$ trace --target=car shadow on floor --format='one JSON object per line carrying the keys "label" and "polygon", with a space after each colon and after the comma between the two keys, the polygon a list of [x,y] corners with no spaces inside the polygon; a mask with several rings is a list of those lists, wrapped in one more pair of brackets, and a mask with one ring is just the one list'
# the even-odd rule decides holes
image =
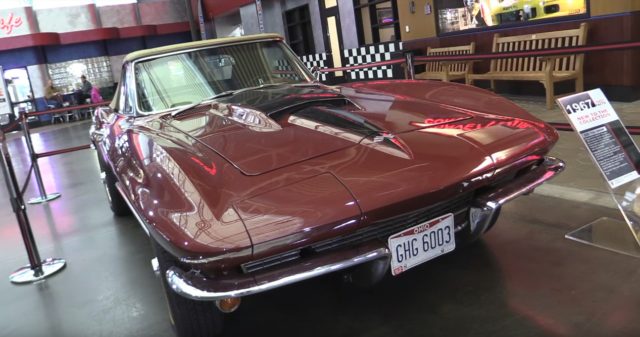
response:
{"label": "car shadow on floor", "polygon": [[341,282],[339,275],[331,275],[245,298],[237,312],[228,316],[226,323],[226,336],[367,336],[466,336],[470,335],[491,336],[522,336],[516,331],[525,331],[540,336],[530,324],[510,312],[503,299],[504,292],[501,277],[491,252],[482,241],[419,266],[396,277],[389,275],[379,284],[371,289],[363,289]]}

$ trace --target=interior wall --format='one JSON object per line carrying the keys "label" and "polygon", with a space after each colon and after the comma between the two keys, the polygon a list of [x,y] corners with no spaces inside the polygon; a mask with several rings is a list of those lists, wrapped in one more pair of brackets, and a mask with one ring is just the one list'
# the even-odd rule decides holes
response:
{"label": "interior wall", "polygon": [[284,9],[281,5],[280,0],[263,0],[262,2],[264,23],[265,33],[275,33],[285,37],[285,29],[283,21],[283,17]]}
{"label": "interior wall", "polygon": [[[409,5],[409,1],[398,0],[397,3],[400,26],[401,34],[401,40],[404,41],[416,39],[435,37],[437,35],[436,30],[435,9],[432,0],[415,0],[415,12],[411,13]],[[431,7],[431,14],[425,14],[425,7],[428,3]]]}
{"label": "interior wall", "polygon": [[98,9],[100,20],[102,27],[124,27],[135,26],[139,24],[136,13],[137,9],[137,4],[124,4],[120,5],[116,5],[100,7]]}
{"label": "interior wall", "polygon": [[606,15],[620,13],[635,11],[640,10],[640,0],[617,0],[613,1],[591,0],[590,3],[590,7],[591,15],[594,16]]}
{"label": "interior wall", "polygon": [[142,25],[153,25],[188,21],[188,18],[184,1],[180,0],[138,0],[138,6],[140,14],[140,20]]}
{"label": "interior wall", "polygon": [[[409,1],[397,0],[401,33],[401,39],[404,41],[434,37],[437,37],[436,24],[436,18],[435,13],[436,9],[433,4],[433,0],[415,0],[415,13],[410,13]],[[591,0],[590,5],[591,16],[599,16],[636,11],[640,11],[640,0],[617,0],[613,1]],[[425,15],[425,4],[430,4],[432,14]]]}
{"label": "interior wall", "polygon": [[254,3],[247,5],[240,8],[240,15],[244,33],[245,35],[256,34],[260,33],[257,15],[256,5]]}
{"label": "interior wall", "polygon": [[[370,17],[369,8],[367,7],[363,7],[359,9],[362,22],[362,26],[365,27],[370,27],[371,25],[371,21]],[[363,31],[363,35],[364,41],[361,42],[364,44],[368,44],[373,43],[372,29],[364,29]]]}
{"label": "interior wall", "polygon": [[89,5],[41,9],[35,11],[40,32],[54,32],[59,33],[86,30],[100,28],[99,22],[95,5]]}
{"label": "interior wall", "polygon": [[[640,50],[636,49],[625,50],[594,52],[586,54],[584,67],[585,83],[587,89],[598,87],[602,88],[607,96],[613,100],[630,101],[640,99],[640,65],[637,61],[640,57]],[[638,33],[640,29],[640,10],[612,15],[599,15],[585,21],[589,22],[588,44],[599,44],[616,43],[622,41],[638,41]],[[413,51],[417,54],[423,53],[427,46],[443,47],[468,44],[472,42],[476,42],[476,53],[490,53],[494,32],[490,30],[471,34],[462,34],[436,38],[414,39],[403,43],[404,49]],[[528,25],[501,31],[504,36],[511,36],[577,28],[580,21],[569,20],[535,25]],[[499,81],[498,86],[499,91],[507,91],[517,94],[544,94],[544,89],[539,83],[531,82]],[[480,74],[489,70],[489,60],[474,64],[474,71]],[[569,90],[573,89],[572,84],[567,81]],[[478,81],[479,85],[486,85],[486,82]]]}
{"label": "interior wall", "polygon": [[237,27],[242,25],[242,23],[239,11],[237,11],[232,13],[214,18],[214,22],[216,34],[217,37],[226,37],[230,35]]}
{"label": "interior wall", "polygon": [[45,94],[45,86],[49,78],[47,70],[46,65],[42,64],[33,65],[27,66],[27,70],[28,74],[31,84],[33,92],[34,97],[43,97]]}
{"label": "interior wall", "polygon": [[316,0],[286,0],[283,5],[285,11],[291,9],[304,5],[309,5],[309,12],[311,19],[312,30],[313,34],[314,42],[316,53],[321,53],[325,51],[324,40],[322,29],[322,23],[320,17],[320,13],[319,2]]}
{"label": "interior wall", "polygon": [[340,22],[342,37],[343,49],[349,49],[359,47],[358,36],[356,24],[355,14],[353,4],[353,0],[338,0],[339,11],[340,15]]}

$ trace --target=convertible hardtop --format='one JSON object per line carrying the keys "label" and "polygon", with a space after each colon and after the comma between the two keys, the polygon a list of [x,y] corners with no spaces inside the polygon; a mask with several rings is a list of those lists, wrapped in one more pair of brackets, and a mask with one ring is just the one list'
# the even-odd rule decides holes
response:
{"label": "convertible hardtop", "polygon": [[129,62],[144,58],[185,50],[210,47],[211,46],[239,43],[243,43],[255,41],[275,39],[283,40],[283,37],[277,34],[255,34],[257,35],[252,35],[237,37],[229,37],[182,43],[136,51],[126,55],[124,62]]}

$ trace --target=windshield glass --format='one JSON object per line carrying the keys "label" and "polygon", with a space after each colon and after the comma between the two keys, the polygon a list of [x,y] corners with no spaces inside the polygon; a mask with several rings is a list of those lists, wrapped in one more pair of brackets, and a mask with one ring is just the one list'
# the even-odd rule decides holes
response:
{"label": "windshield glass", "polygon": [[137,99],[137,105],[140,112],[151,113],[196,103],[220,93],[271,84],[291,84],[307,82],[311,79],[308,74],[298,66],[295,55],[280,41],[263,41],[241,44],[215,47],[155,58],[150,60],[137,62],[135,66],[135,75]]}

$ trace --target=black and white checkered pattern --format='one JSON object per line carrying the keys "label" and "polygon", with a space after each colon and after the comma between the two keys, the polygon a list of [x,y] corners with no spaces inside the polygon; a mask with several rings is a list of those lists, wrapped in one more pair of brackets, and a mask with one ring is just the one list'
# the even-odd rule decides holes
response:
{"label": "black and white checkered pattern", "polygon": [[299,77],[293,70],[290,64],[287,60],[281,59],[277,59],[276,61],[275,59],[274,69],[280,73],[276,74],[281,78],[283,78],[298,79]]}
{"label": "black and white checkered pattern", "polygon": [[[347,62],[346,66],[352,66],[390,60],[396,58],[401,57],[402,46],[402,42],[390,42],[343,50],[343,54]],[[375,67],[347,71],[350,80],[390,79],[394,77],[394,65]]]}
{"label": "black and white checkered pattern", "polygon": [[[309,70],[311,70],[315,67],[320,69],[324,69],[328,68],[328,57],[327,53],[321,53],[317,54],[304,55],[301,58],[302,61]],[[319,73],[319,81],[327,81],[327,73]]]}

